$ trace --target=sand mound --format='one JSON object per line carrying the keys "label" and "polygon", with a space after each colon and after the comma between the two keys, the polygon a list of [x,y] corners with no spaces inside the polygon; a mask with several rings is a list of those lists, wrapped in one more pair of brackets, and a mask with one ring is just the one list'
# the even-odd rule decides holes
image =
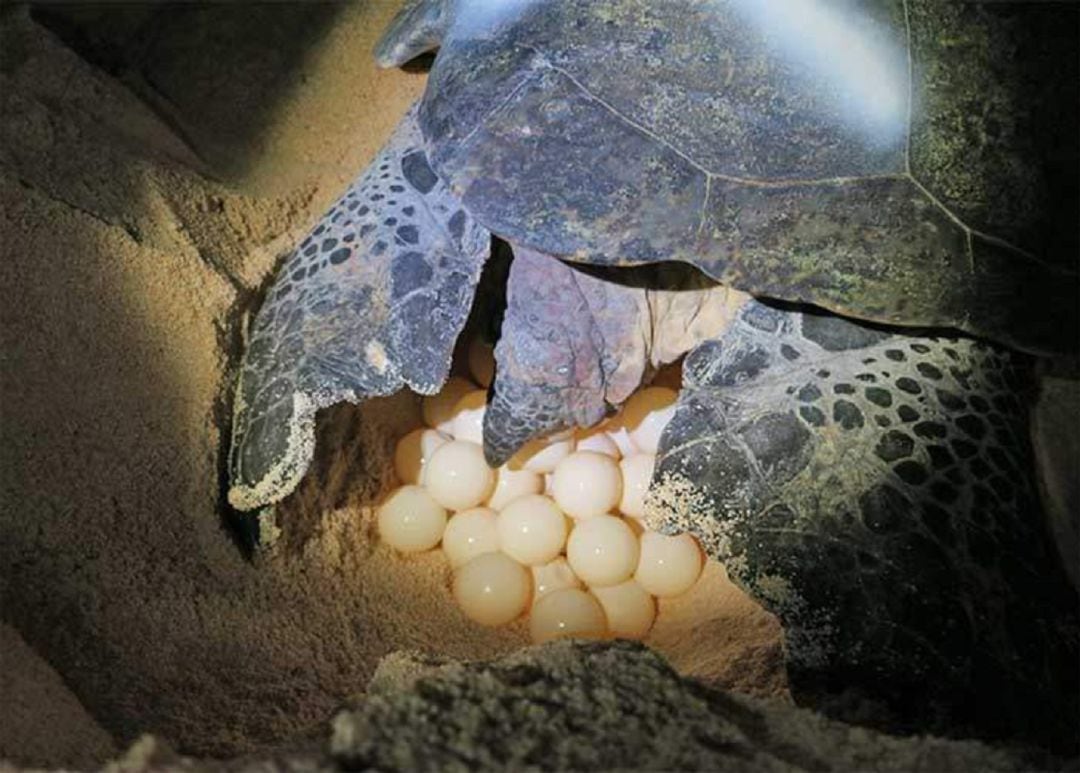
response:
{"label": "sand mound", "polygon": [[122,757],[117,768],[127,771],[176,770],[326,770],[341,765],[349,769],[470,771],[477,770],[669,770],[784,771],[829,770],[892,771],[1003,771],[1044,769],[1054,763],[1041,757],[1025,758],[974,742],[957,742],[928,737],[902,739],[829,721],[808,711],[715,690],[678,676],[659,656],[633,643],[553,643],[524,650],[490,663],[444,662],[407,654],[390,656],[381,663],[364,700],[337,715],[324,741],[245,759],[215,762],[179,757],[155,738],[145,736]]}

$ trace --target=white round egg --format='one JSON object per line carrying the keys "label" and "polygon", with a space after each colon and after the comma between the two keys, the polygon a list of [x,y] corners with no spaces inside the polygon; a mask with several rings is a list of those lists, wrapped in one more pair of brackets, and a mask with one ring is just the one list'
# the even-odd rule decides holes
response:
{"label": "white round egg", "polygon": [[633,577],[648,593],[661,598],[679,595],[689,590],[700,576],[703,566],[702,552],[694,538],[688,534],[670,536],[648,531],[641,535],[639,562]]}
{"label": "white round egg", "polygon": [[415,484],[422,483],[422,474],[424,466],[436,449],[451,439],[436,430],[425,428],[420,428],[408,433],[400,440],[395,448],[394,461],[395,471],[400,481],[405,484]]}
{"label": "white round egg", "polygon": [[540,598],[533,606],[529,622],[530,636],[534,642],[539,643],[560,638],[600,638],[606,635],[606,622],[601,605],[593,595],[583,590],[570,588],[555,590]]}
{"label": "white round egg", "polygon": [[457,603],[469,618],[483,625],[494,626],[509,623],[522,614],[528,606],[531,594],[531,576],[528,570],[500,551],[478,555],[462,566],[455,572],[452,585],[452,593]]}
{"label": "white round egg", "polygon": [[454,376],[449,378],[444,386],[437,394],[424,397],[421,404],[422,414],[424,422],[427,426],[447,434],[451,433],[455,404],[467,393],[476,389],[476,386],[466,379]]}
{"label": "white round egg", "polygon": [[483,419],[486,411],[487,399],[486,390],[477,390],[469,391],[459,399],[452,410],[451,428],[450,433],[456,440],[464,440],[482,445],[483,439],[482,435]]}
{"label": "white round egg", "polygon": [[604,610],[609,632],[612,636],[629,639],[643,639],[651,628],[656,616],[656,604],[654,598],[639,585],[635,580],[631,579],[617,585],[591,588],[591,592],[595,595]]}
{"label": "white round egg", "polygon": [[632,516],[628,516],[623,519],[639,541],[642,534],[648,530],[641,519]]}
{"label": "white round egg", "polygon": [[634,443],[627,428],[623,423],[620,416],[616,416],[606,422],[602,425],[605,433],[612,442],[619,449],[620,456],[625,457],[640,452]]}
{"label": "white round egg", "polygon": [[639,541],[628,524],[623,519],[609,515],[597,515],[577,522],[567,542],[566,553],[568,561],[575,574],[590,586],[602,587],[623,582],[632,576],[638,564],[639,552]]}
{"label": "white round egg", "polygon": [[442,538],[442,548],[452,568],[458,568],[477,556],[485,553],[498,551],[499,541],[496,523],[496,512],[483,506],[455,513],[447,523]]}
{"label": "white round egg", "polygon": [[467,357],[470,374],[477,384],[485,389],[490,386],[493,380],[496,366],[493,345],[479,338],[473,338],[469,344]]}
{"label": "white round egg", "polygon": [[661,433],[674,414],[677,394],[674,390],[664,387],[649,387],[635,393],[627,402],[623,408],[621,418],[623,425],[628,429],[632,442],[642,453],[657,454]]}
{"label": "white round egg", "polygon": [[548,563],[532,567],[534,598],[534,603],[548,593],[557,590],[572,588],[583,588],[580,580],[573,572],[565,558],[561,556]]}
{"label": "white round egg", "polygon": [[381,539],[394,548],[403,552],[415,552],[428,550],[435,547],[441,540],[447,519],[446,510],[437,503],[423,487],[415,485],[406,485],[392,492],[377,510],[377,527]]}
{"label": "white round egg", "polygon": [[623,458],[620,463],[620,470],[623,482],[621,499],[619,505],[619,511],[625,515],[640,519],[644,514],[645,500],[655,464],[655,456],[648,454],[636,454]]}
{"label": "white round egg", "polygon": [[618,446],[602,427],[596,427],[586,430],[580,430],[577,434],[575,446],[575,451],[588,451],[603,454],[618,460],[621,456],[621,452]]}
{"label": "white round egg", "polygon": [[509,460],[508,465],[513,469],[524,469],[543,474],[552,472],[558,464],[574,450],[574,438],[563,435],[557,435],[552,438],[539,438],[529,441]]}
{"label": "white round egg", "polygon": [[487,499],[493,489],[495,474],[485,461],[482,448],[477,443],[455,440],[446,443],[437,449],[425,466],[424,483],[434,500],[448,509],[457,511],[475,507]]}
{"label": "white round egg", "polygon": [[615,509],[622,495],[622,479],[617,461],[610,456],[590,451],[575,451],[560,462],[554,471],[552,481],[552,495],[560,507],[573,518],[582,519],[605,514]]}
{"label": "white round egg", "polygon": [[547,563],[560,554],[566,541],[567,525],[563,513],[551,499],[542,495],[536,494],[519,497],[507,505],[498,513],[497,522],[500,549],[516,561],[529,566]]}
{"label": "white round egg", "polygon": [[526,495],[543,493],[545,481],[543,476],[529,470],[513,470],[506,464],[496,470],[496,479],[493,491],[487,502],[487,506],[499,511],[507,504],[517,498]]}

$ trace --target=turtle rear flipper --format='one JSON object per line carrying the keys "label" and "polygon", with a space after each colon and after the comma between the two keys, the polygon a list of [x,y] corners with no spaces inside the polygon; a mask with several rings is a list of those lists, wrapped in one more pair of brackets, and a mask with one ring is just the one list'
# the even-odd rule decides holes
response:
{"label": "turtle rear flipper", "polygon": [[738,294],[713,282],[691,267],[681,264],[661,264],[619,269],[604,269],[570,264],[516,245],[507,283],[507,304],[496,351],[497,371],[484,424],[485,453],[490,464],[500,465],[530,439],[568,427],[591,426],[604,418],[610,406],[621,405],[638,387],[650,368],[676,359],[702,340],[720,333],[731,317]]}
{"label": "turtle rear flipper", "polygon": [[646,361],[645,337],[639,325],[645,305],[644,290],[606,282],[554,258],[515,246],[507,283],[507,304],[495,353],[496,374],[483,428],[485,455],[493,467],[502,464],[530,439],[568,427],[593,424],[605,417],[608,401],[622,401],[639,385]]}
{"label": "turtle rear flipper", "polygon": [[478,226],[428,166],[413,107],[371,164],[282,266],[255,321],[237,387],[230,458],[230,504],[245,510],[279,501],[296,487],[314,452],[315,411],[346,399],[351,402],[394,392],[406,386],[425,394],[435,393],[447,379],[454,344],[464,324],[484,261],[490,252],[490,233]]}
{"label": "turtle rear flipper", "polygon": [[1077,599],[1046,536],[1033,485],[1026,422],[1014,354],[974,340],[901,335],[834,317],[784,311],[753,301],[726,335],[698,347],[684,362],[684,381],[675,414],[662,436],[646,517],[660,529],[694,532],[740,585],[777,615],[784,626],[789,677],[796,699],[853,719],[869,704],[881,712],[876,718],[896,729],[1001,736],[1019,730],[1032,739],[1052,744],[1074,736],[1077,718]]}

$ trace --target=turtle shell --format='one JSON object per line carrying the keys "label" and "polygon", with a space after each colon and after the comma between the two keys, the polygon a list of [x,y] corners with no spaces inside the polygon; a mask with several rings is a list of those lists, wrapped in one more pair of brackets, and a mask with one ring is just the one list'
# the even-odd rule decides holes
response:
{"label": "turtle shell", "polygon": [[[955,328],[1036,352],[1075,351],[1080,290],[1076,259],[1077,140],[1075,99],[1075,22],[1064,36],[1052,9],[1010,9],[922,0],[854,0],[832,4],[796,0],[786,3],[619,0],[539,0],[504,4],[418,3],[406,10],[424,21],[411,31],[399,24],[378,51],[386,65],[443,35],[419,117],[432,165],[480,223],[511,242],[574,261],[613,266],[680,259],[724,283],[760,296],[814,304],[844,315],[895,325]],[[423,6],[438,7],[438,15],[416,13]]]}

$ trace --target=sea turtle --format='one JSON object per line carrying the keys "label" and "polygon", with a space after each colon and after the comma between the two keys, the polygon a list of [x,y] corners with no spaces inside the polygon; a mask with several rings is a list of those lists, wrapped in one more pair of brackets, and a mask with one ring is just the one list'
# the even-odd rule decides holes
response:
{"label": "sea turtle", "polygon": [[[840,712],[873,704],[895,726],[1071,739],[1076,712],[1076,600],[1044,532],[1031,476],[1023,388],[1024,357],[1001,345],[1037,353],[1076,349],[1076,231],[1056,225],[1075,203],[1045,149],[1074,162],[1076,133],[1063,128],[1054,145],[1040,116],[1062,109],[1054,81],[1030,76],[1074,64],[1048,8],[1016,10],[922,0],[713,0],[514,0],[418,0],[403,8],[376,49],[379,64],[394,67],[438,46],[426,90],[370,166],[284,263],[254,324],[237,387],[229,500],[243,510],[279,501],[295,487],[312,457],[317,409],[408,388],[425,394],[441,388],[495,234],[513,249],[484,432],[485,454],[496,466],[532,437],[567,426],[594,424],[646,379],[652,366],[689,352],[676,414],[664,434],[650,496],[650,519],[659,527],[692,531],[746,589],[781,617],[795,696]],[[731,288],[754,296],[735,310]]]}

